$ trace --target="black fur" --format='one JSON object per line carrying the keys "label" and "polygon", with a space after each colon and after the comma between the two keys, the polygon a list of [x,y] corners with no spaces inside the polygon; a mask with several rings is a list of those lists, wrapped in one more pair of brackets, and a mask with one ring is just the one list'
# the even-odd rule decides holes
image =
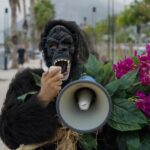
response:
{"label": "black fur", "polygon": [[6,97],[2,110],[0,126],[0,134],[3,141],[8,147],[12,149],[16,149],[20,144],[28,144],[37,143],[53,138],[56,129],[59,125],[56,115],[55,104],[54,102],[50,103],[48,107],[46,108],[45,108],[40,104],[38,99],[36,95],[31,96],[27,98],[26,102],[21,102],[16,98],[19,96],[30,91],[40,90],[39,89],[36,85],[35,85],[33,77],[31,73],[31,72],[35,72],[41,76],[42,70],[35,70],[27,69],[22,72],[23,73],[18,73],[10,85]]}

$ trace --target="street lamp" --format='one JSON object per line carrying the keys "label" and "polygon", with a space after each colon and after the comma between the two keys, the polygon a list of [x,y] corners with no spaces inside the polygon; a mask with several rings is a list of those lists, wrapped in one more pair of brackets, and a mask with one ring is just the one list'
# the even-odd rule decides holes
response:
{"label": "street lamp", "polygon": [[7,57],[8,52],[8,48],[7,39],[5,38],[8,38],[8,8],[5,8],[4,17],[4,70],[7,70],[8,68],[8,57],[7,59],[8,55]]}
{"label": "street lamp", "polygon": [[92,7],[92,23],[94,30],[94,39],[93,37],[94,42],[93,40],[94,46],[94,51],[98,52],[97,51],[97,46],[96,43],[97,45],[96,40],[96,30],[95,32],[96,26],[96,10],[97,12],[96,7]]}
{"label": "street lamp", "polygon": [[95,29],[96,21],[96,7],[93,7],[92,10],[92,23]]}
{"label": "street lamp", "polygon": [[83,18],[84,26],[87,24],[87,17],[85,17]]}

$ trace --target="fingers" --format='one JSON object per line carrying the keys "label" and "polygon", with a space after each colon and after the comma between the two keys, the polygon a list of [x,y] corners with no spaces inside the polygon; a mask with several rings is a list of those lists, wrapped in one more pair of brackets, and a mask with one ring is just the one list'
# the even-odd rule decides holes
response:
{"label": "fingers", "polygon": [[[43,73],[42,76],[43,79],[48,80],[49,78],[56,77],[56,81],[59,80],[59,76],[58,78],[57,75],[60,74],[61,74],[61,68],[62,67],[53,66],[51,67],[50,67],[49,71]],[[61,77],[62,75],[60,77],[61,78],[62,78],[64,77]],[[54,78],[54,80],[55,80],[55,79]]]}
{"label": "fingers", "polygon": [[55,80],[57,79],[53,80],[55,79],[50,79],[46,81],[48,84],[49,85],[57,86],[61,86],[63,82],[60,78],[60,80]]}
{"label": "fingers", "polygon": [[60,92],[61,88],[61,86],[63,82],[62,80],[64,76],[63,75],[62,73],[61,75],[61,67],[53,67],[55,66],[51,67],[50,68],[48,72],[44,72],[42,75],[42,82],[44,86],[45,84],[46,89],[49,89],[53,91],[53,95],[55,96]]}
{"label": "fingers", "polygon": [[61,86],[56,86],[56,90],[58,93],[61,89]]}
{"label": "fingers", "polygon": [[61,79],[59,82],[58,80],[55,84],[58,86],[61,86],[63,82],[62,81]]}
{"label": "fingers", "polygon": [[59,73],[61,73],[61,67],[55,66],[51,66],[49,70],[49,76],[52,77]]}
{"label": "fingers", "polygon": [[42,82],[47,80],[48,78],[48,72],[44,72],[42,75],[41,82],[42,80]]}
{"label": "fingers", "polygon": [[42,76],[43,77],[45,78],[48,74],[48,71],[47,71],[43,73]]}
{"label": "fingers", "polygon": [[[61,86],[54,86],[54,89],[53,89],[57,95],[60,91],[61,89]],[[55,96],[56,96],[56,95],[55,94]]]}
{"label": "fingers", "polygon": [[[63,84],[62,83],[63,77],[65,77],[61,74],[58,74],[53,77],[49,77],[49,78],[47,77],[43,80],[49,84],[60,85]],[[60,83],[61,83],[61,84],[60,84]]]}
{"label": "fingers", "polygon": [[61,79],[61,82],[64,77],[63,74],[58,74],[52,78],[52,81],[60,81]]}

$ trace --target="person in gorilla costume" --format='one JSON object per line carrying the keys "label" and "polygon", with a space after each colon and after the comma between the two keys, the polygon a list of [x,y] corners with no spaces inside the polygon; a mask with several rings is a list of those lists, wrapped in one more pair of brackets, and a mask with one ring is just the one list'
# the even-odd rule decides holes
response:
{"label": "person in gorilla costume", "polygon": [[[31,69],[27,68],[21,72],[18,72],[12,81],[7,92],[5,102],[4,102],[0,118],[0,135],[2,140],[10,149],[25,150],[30,150],[34,149],[39,150],[85,150],[79,143],[79,134],[74,132],[69,129],[62,127],[61,123],[58,118],[56,111],[55,101],[58,94],[61,89],[68,83],[74,80],[79,78],[83,72],[83,65],[86,61],[88,57],[89,53],[89,46],[84,34],[76,24],[75,22],[66,21],[62,20],[55,20],[53,21],[49,21],[45,27],[43,32],[41,35],[41,40],[39,46],[40,49],[43,53],[43,55],[46,65],[49,69],[49,70],[45,72],[41,69]],[[117,150],[114,140],[115,132],[106,130],[105,131],[105,126],[103,130],[98,134],[92,133],[97,139],[97,149],[101,149],[106,150],[112,149]],[[37,86],[33,77],[33,73],[41,76],[41,87]],[[32,94],[27,95],[24,101],[20,101],[17,97],[33,91],[38,91],[38,93]],[[113,136],[113,141],[109,140],[111,139],[110,135]]]}

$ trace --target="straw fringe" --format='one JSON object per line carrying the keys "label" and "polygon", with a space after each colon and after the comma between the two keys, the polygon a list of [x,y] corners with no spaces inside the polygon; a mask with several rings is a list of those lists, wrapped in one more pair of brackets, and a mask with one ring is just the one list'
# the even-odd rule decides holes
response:
{"label": "straw fringe", "polygon": [[35,150],[35,149],[44,145],[48,143],[49,142],[44,142],[42,143],[36,144],[26,145],[22,144],[19,146],[20,147],[15,150]]}
{"label": "straw fringe", "polygon": [[53,140],[44,142],[38,144],[34,144],[28,145],[21,144],[16,150],[34,150],[39,147],[44,146],[44,145],[49,143],[53,143],[55,142],[57,146],[56,150],[77,150],[77,143],[79,139],[80,134],[79,136],[79,134],[68,129],[64,127],[60,128],[57,132],[56,135]]}
{"label": "straw fringe", "polygon": [[60,135],[63,136],[59,139],[58,137],[59,140],[57,140],[57,149],[55,150],[77,150],[77,143],[79,139],[79,134],[70,130],[69,130],[65,128],[61,128],[58,132],[59,137]]}

